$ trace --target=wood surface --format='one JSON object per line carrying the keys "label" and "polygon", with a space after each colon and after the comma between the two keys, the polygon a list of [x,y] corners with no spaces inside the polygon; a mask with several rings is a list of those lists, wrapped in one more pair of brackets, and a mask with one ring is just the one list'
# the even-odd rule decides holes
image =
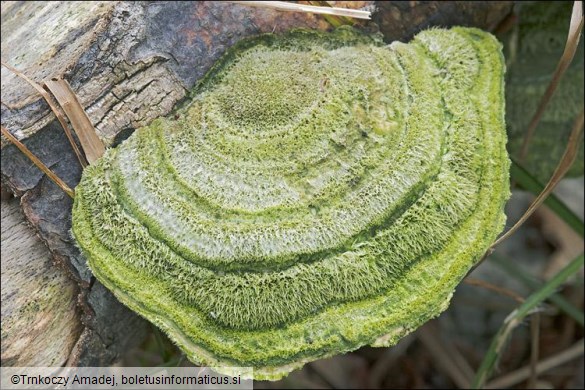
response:
{"label": "wood surface", "polygon": [[[38,83],[55,78],[67,79],[105,146],[113,146],[155,118],[169,114],[175,106],[188,97],[188,92],[229,46],[246,37],[269,32],[282,32],[298,27],[326,30],[333,27],[321,16],[307,13],[287,12],[222,2],[7,2],[1,3],[1,58]],[[72,200],[47,178],[15,147],[2,138],[1,179],[3,185],[18,196],[26,218],[52,254],[52,259],[74,283],[77,306],[75,311],[80,329],[65,331],[67,340],[76,339],[75,346],[61,343],[61,348],[69,354],[68,363],[76,365],[107,365],[119,359],[123,353],[143,340],[149,325],[118,302],[92,275],[70,235]],[[82,169],[62,129],[47,105],[34,89],[3,66],[1,72],[1,122],[50,168],[72,188],[79,182]],[[407,40],[419,30],[434,25],[448,26],[461,23],[462,18],[468,18],[468,24],[486,28],[496,25],[511,10],[512,2],[490,2],[488,6],[472,6],[464,2],[380,2],[373,17],[387,41],[398,39]],[[3,249],[2,272],[3,300],[2,357],[19,339],[15,337],[4,343],[4,283],[28,267],[26,262],[11,261],[5,270]],[[337,6],[374,9],[373,1],[335,2]],[[368,24],[361,27],[367,31],[378,31],[376,24]],[[11,236],[16,224],[5,232]],[[7,364],[17,363],[11,356]],[[48,342],[54,339],[45,331]],[[62,361],[64,355],[54,354]]]}
{"label": "wood surface", "polygon": [[70,279],[63,270],[53,265],[52,257],[48,249],[35,234],[33,229],[28,225],[20,208],[18,200],[14,198],[1,202],[1,270],[2,274],[1,297],[2,301],[1,312],[2,321],[1,326],[1,361],[3,366],[60,366],[65,364],[80,335],[82,327],[76,305],[78,289],[77,284]]}

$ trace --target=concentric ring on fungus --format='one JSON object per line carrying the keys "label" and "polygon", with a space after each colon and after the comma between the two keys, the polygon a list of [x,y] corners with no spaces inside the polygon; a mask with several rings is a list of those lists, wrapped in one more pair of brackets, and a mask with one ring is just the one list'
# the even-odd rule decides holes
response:
{"label": "concentric ring on fungus", "polygon": [[508,197],[508,159],[505,148],[503,84],[504,65],[500,45],[492,35],[473,28],[436,29],[420,32],[410,44],[395,42],[387,46],[380,40],[343,28],[331,33],[297,30],[281,36],[266,35],[239,43],[214,66],[193,93],[191,102],[171,118],[156,119],[86,170],[76,192],[72,230],[96,277],[128,306],[164,330],[195,363],[211,366],[253,366],[255,379],[277,379],[307,362],[369,345],[390,345],[445,309],[456,286],[504,227],[503,206]]}

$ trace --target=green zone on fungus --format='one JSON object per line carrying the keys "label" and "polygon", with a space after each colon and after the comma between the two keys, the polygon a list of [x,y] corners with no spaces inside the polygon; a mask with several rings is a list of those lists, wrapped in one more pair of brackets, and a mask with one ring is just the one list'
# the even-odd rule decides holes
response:
{"label": "green zone on fungus", "polygon": [[194,363],[208,366],[254,367],[254,379],[278,379],[308,362],[366,346],[389,346],[446,309],[457,284],[490,246],[506,222],[502,207],[509,196],[509,161],[505,147],[503,83],[504,68],[501,46],[491,34],[472,28],[434,29],[421,32],[409,43],[385,44],[378,39],[343,27],[331,33],[297,30],[280,36],[269,34],[239,43],[216,64],[194,90],[188,103],[171,117],[154,120],[86,170],[76,191],[72,230],[96,277],[123,303],[162,329]]}

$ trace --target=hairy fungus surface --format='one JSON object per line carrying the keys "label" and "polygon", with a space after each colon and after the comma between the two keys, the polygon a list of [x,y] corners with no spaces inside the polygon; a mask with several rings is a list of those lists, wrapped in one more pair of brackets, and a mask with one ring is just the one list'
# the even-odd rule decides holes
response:
{"label": "hairy fungus surface", "polygon": [[503,84],[504,68],[500,45],[492,35],[475,29],[425,30],[409,44],[395,42],[390,45],[346,28],[330,33],[294,31],[282,36],[266,35],[239,43],[215,65],[193,93],[191,102],[172,117],[155,120],[86,170],[76,193],[72,230],[96,277],[125,304],[167,332],[192,361],[208,366],[253,366],[255,379],[276,379],[310,361],[370,345],[390,345],[445,309],[456,286],[504,227],[503,206],[508,197],[508,159],[505,148]]}

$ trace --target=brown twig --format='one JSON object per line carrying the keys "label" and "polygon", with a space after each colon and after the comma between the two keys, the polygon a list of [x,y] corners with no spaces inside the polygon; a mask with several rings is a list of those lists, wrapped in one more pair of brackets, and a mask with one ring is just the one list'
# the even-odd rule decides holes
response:
{"label": "brown twig", "polygon": [[530,142],[533,137],[536,128],[561,79],[571,63],[577,50],[581,32],[583,27],[583,10],[581,1],[574,1],[573,10],[571,18],[569,31],[564,51],[553,74],[552,80],[550,82],[527,129],[520,152],[519,159],[522,163],[528,151],[528,147]]}
{"label": "brown twig", "polygon": [[507,296],[513,299],[519,303],[523,303],[525,299],[514,291],[501,287],[492,284],[486,281],[479,279],[471,278],[467,277],[463,282],[469,285],[481,287],[488,290],[493,291],[499,294]]}
{"label": "brown twig", "polygon": [[[551,369],[566,363],[583,355],[585,347],[584,339],[582,339],[571,347],[559,353],[541,361],[536,364],[536,373],[541,374]],[[483,388],[490,389],[497,389],[508,388],[530,377],[530,366],[526,366],[487,383]]]}
{"label": "brown twig", "polygon": [[367,11],[333,7],[324,7],[292,3],[281,1],[227,1],[235,4],[242,5],[259,7],[275,9],[281,11],[303,12],[348,17],[360,19],[365,19],[369,20],[371,17],[371,13]]}
{"label": "brown twig", "polygon": [[59,110],[48,93],[38,84],[32,80],[27,76],[15,68],[8,64],[3,60],[1,60],[1,64],[11,71],[16,75],[24,80],[29,84],[42,96],[49,106],[57,118],[63,128],[66,135],[82,167],[85,168],[87,165],[87,163],[76,144],[69,128],[64,117]]}
{"label": "brown twig", "polygon": [[3,135],[20,150],[24,154],[44,173],[57,185],[72,198],[74,198],[75,194],[73,190],[62,180],[53,172],[40,160],[22,143],[7,130],[4,126],[0,126],[2,135]]}

